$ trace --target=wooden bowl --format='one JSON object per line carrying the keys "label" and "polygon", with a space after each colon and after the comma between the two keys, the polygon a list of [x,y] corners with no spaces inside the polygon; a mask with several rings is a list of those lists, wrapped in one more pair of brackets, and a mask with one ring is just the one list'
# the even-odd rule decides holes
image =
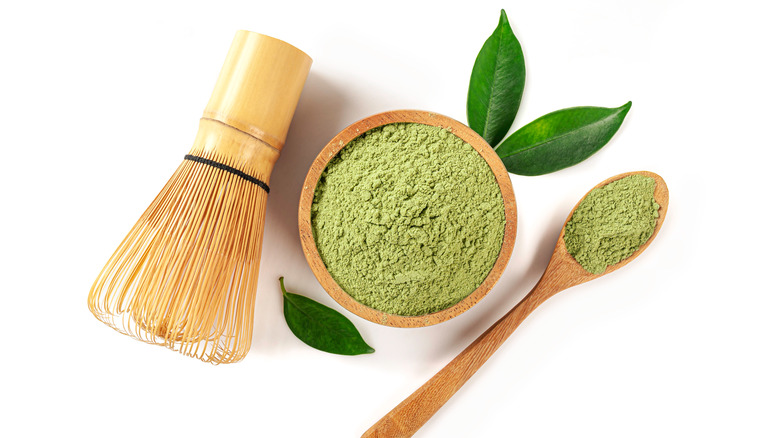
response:
{"label": "wooden bowl", "polygon": [[[515,198],[509,176],[501,161],[489,144],[470,128],[455,120],[445,116],[425,111],[399,110],[377,114],[359,121],[347,127],[332,139],[317,156],[306,177],[299,204],[299,234],[306,259],[316,278],[331,297],[349,311],[365,319],[379,324],[396,327],[421,327],[440,323],[460,314],[470,308],[485,296],[495,284],[506,267],[515,242],[517,223]],[[386,313],[360,303],[342,289],[331,276],[321,258],[312,234],[311,207],[315,190],[322,172],[330,161],[340,150],[354,139],[372,129],[392,123],[417,123],[447,129],[473,147],[490,167],[500,188],[504,204],[505,224],[503,243],[495,264],[484,280],[473,292],[456,304],[446,309],[433,313],[417,316],[405,316]]]}

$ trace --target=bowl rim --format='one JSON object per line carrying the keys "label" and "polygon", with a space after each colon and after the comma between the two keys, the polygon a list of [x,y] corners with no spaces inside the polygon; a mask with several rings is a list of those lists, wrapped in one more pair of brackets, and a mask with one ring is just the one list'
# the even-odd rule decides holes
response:
{"label": "bowl rim", "polygon": [[[510,257],[515,243],[517,228],[516,202],[510,178],[502,162],[493,149],[482,137],[465,125],[449,117],[428,111],[414,110],[394,110],[376,114],[354,122],[336,135],[319,153],[310,167],[303,184],[299,204],[298,221],[299,235],[306,260],[318,281],[329,295],[344,308],[358,316],[381,325],[396,327],[421,327],[433,325],[450,319],[461,314],[478,302],[492,289],[505,269]],[[442,128],[451,132],[473,147],[488,164],[498,183],[503,199],[505,218],[504,236],[500,252],[493,267],[480,285],[468,295],[453,306],[430,314],[415,316],[408,316],[386,313],[360,303],[342,289],[332,277],[323,262],[313,237],[311,218],[311,207],[316,187],[322,172],[333,157],[355,138],[374,128],[395,123],[415,123]]]}

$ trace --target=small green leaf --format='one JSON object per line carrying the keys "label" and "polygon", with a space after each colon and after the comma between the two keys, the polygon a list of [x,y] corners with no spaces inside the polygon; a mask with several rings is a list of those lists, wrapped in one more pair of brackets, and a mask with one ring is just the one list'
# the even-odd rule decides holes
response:
{"label": "small green leaf", "polygon": [[510,173],[531,176],[546,174],[574,165],[590,157],[608,142],[619,128],[632,105],[631,101],[618,108],[586,107],[576,107],[555,111],[537,119],[515,132],[496,148],[497,153]]}
{"label": "small green leaf", "polygon": [[284,300],[283,310],[286,322],[295,336],[311,347],[330,353],[346,355],[356,355],[372,353],[376,351],[365,342],[354,325],[345,317],[338,312],[309,298],[297,294],[289,293],[284,289],[283,276],[279,279]]}
{"label": "small green leaf", "polygon": [[523,92],[526,73],[522,49],[509,24],[505,11],[502,9],[498,26],[482,47],[475,61],[470,80],[467,101],[467,114],[469,126],[494,147],[502,140],[510,128],[518,111]]}

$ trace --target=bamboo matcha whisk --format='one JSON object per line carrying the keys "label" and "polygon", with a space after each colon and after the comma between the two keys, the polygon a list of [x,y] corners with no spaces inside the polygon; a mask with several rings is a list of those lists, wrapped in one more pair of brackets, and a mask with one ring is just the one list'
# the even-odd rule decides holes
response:
{"label": "bamboo matcha whisk", "polygon": [[147,342],[161,345],[214,364],[235,362],[244,358],[250,347],[269,178],[284,143],[290,122],[311,64],[311,59],[304,53],[283,41],[246,31],[238,31],[235,37],[210,100],[205,109],[193,147],[165,186],[112,255],[91,288],[88,300],[89,308],[98,319],[121,332]]}

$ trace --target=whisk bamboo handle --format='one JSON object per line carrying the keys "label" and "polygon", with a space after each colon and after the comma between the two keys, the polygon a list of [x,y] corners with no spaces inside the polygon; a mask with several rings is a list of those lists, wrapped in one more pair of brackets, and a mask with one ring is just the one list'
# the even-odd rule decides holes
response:
{"label": "whisk bamboo handle", "polygon": [[382,418],[363,434],[361,438],[403,438],[410,437],[420,428],[464,385],[518,327],[526,317],[551,296],[571,285],[566,279],[555,275],[555,267],[551,265],[531,292],[519,303],[478,338],[434,376]]}
{"label": "whisk bamboo handle", "polygon": [[190,153],[197,156],[214,157],[223,164],[260,180],[267,187],[272,169],[285,142],[289,126],[312,61],[308,55],[288,43],[268,36],[241,30],[236,33],[209,101],[203,113],[195,143]]}
{"label": "whisk bamboo handle", "polygon": [[241,30],[236,33],[200,123],[197,137],[190,152],[191,156],[212,161],[258,180],[267,192],[270,174],[284,144],[291,120],[312,62],[310,57],[295,47],[283,41],[261,34]]}
{"label": "whisk bamboo handle", "polygon": [[288,43],[268,36],[242,30],[237,32],[235,36],[209,101],[203,113],[204,118],[218,121],[242,131],[275,149],[281,150],[284,144],[292,117],[312,62],[311,58],[303,52]]}
{"label": "whisk bamboo handle", "polygon": [[190,154],[208,159],[212,159],[246,174],[263,182],[267,187],[273,167],[280,155],[280,151],[255,137],[233,127],[212,119],[202,118],[199,124],[198,133]]}

